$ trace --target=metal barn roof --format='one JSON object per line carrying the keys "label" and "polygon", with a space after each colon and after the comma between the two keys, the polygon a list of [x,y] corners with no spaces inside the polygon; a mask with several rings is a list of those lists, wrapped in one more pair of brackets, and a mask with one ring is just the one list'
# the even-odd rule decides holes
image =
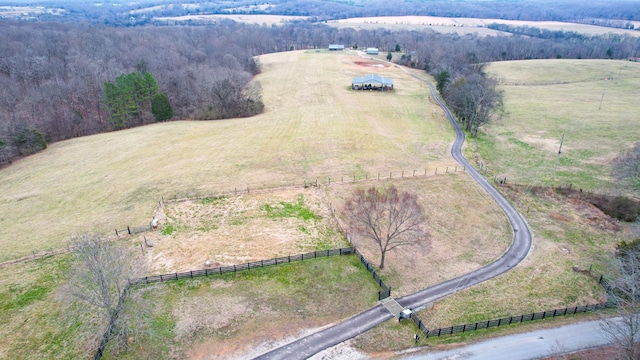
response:
{"label": "metal barn roof", "polygon": [[393,79],[391,78],[385,78],[378,75],[372,74],[370,74],[362,77],[354,77],[352,81],[352,85],[353,84],[376,83],[386,85],[393,85]]}

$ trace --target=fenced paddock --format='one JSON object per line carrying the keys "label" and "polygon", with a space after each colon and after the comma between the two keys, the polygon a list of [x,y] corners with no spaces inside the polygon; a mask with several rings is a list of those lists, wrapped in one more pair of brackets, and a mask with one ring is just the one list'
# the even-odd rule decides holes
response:
{"label": "fenced paddock", "polygon": [[[378,276],[373,268],[369,263],[355,248],[348,247],[335,249],[310,252],[301,254],[287,256],[235,265],[213,268],[209,268],[184,272],[180,272],[143,277],[130,280],[119,301],[118,308],[120,309],[125,300],[130,287],[131,286],[193,278],[213,276],[228,273],[232,273],[271,266],[326,257],[348,255],[355,254],[366,268],[373,276],[374,279],[381,289],[378,293],[379,300],[390,297],[391,290]],[[106,330],[101,338],[101,342],[94,357],[94,360],[100,360],[104,353],[116,321],[118,310],[115,315],[111,320]]]}
{"label": "fenced paddock", "polygon": [[242,271],[288,263],[324,257],[345,255],[352,254],[355,249],[349,248],[341,248],[337,249],[309,252],[301,254],[275,258],[266,260],[262,260],[243,264],[189,271],[185,272],[164,274],[133,279],[129,282],[132,284],[144,284],[189,278],[202,277],[207,277],[211,275],[218,275]]}

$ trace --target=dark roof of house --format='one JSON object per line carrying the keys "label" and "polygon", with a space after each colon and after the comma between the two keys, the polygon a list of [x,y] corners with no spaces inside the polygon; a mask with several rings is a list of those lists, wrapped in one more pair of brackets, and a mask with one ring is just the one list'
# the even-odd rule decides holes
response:
{"label": "dark roof of house", "polygon": [[352,84],[353,84],[376,83],[386,85],[393,85],[393,79],[391,78],[385,78],[378,75],[372,74],[370,74],[362,77],[354,77],[352,80]]}

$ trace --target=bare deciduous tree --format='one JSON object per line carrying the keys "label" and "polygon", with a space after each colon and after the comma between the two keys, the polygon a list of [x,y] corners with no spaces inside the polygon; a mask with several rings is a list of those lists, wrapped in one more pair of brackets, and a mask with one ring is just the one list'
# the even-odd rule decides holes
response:
{"label": "bare deciduous tree", "polygon": [[608,319],[603,322],[602,328],[605,333],[620,350],[622,359],[632,360],[636,360],[640,358],[640,258],[640,249],[637,245],[637,241],[623,248],[619,248],[616,258],[617,275],[614,281],[610,282],[610,295],[617,306],[620,314],[619,319]]}
{"label": "bare deciduous tree", "polygon": [[70,245],[75,262],[71,270],[69,288],[70,295],[81,300],[96,310],[105,323],[110,323],[112,334],[119,343],[128,346],[128,333],[125,304],[123,295],[129,286],[129,279],[135,275],[132,253],[123,246],[115,242],[106,240],[97,235],[83,234],[73,238]]}
{"label": "bare deciduous tree", "polygon": [[371,186],[368,190],[359,189],[355,191],[353,195],[345,204],[345,211],[350,231],[372,240],[377,244],[381,252],[380,269],[384,268],[386,252],[401,246],[413,245],[427,240],[427,234],[424,228],[427,219],[417,200],[417,195],[406,191],[400,192],[396,187],[392,186],[383,191]]}

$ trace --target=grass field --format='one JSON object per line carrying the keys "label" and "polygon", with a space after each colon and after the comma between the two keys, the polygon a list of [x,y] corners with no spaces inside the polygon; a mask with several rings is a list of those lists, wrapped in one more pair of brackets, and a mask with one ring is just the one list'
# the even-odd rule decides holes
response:
{"label": "grass field", "polygon": [[610,33],[640,36],[640,32],[638,31],[564,22],[546,21],[528,21],[493,19],[465,18],[456,18],[425,16],[383,16],[381,17],[367,17],[342,19],[329,22],[331,26],[342,28],[350,27],[357,29],[367,29],[384,28],[398,30],[410,30],[431,29],[437,32],[455,32],[459,34],[476,33],[482,35],[493,36],[506,33],[485,28],[488,25],[494,23],[505,24],[517,27],[526,26],[555,31],[570,31],[590,35],[601,35]]}
{"label": "grass field", "polygon": [[[428,89],[395,67],[368,67],[366,61],[347,53],[288,52],[261,57],[264,71],[257,79],[263,85],[266,113],[252,118],[217,121],[185,121],[165,123],[111,133],[80,138],[53,144],[43,152],[19,161],[0,171],[0,245],[3,249],[0,261],[28,255],[33,251],[62,247],[70,236],[76,233],[90,231],[109,233],[115,228],[148,224],[161,196],[190,191],[213,192],[264,186],[278,186],[320,178],[372,174],[383,172],[454,166],[446,151],[454,136],[441,111],[427,101]],[[375,73],[394,78],[396,90],[391,93],[350,91],[351,77]]]}
{"label": "grass field", "polygon": [[224,19],[227,19],[243,23],[263,25],[282,25],[294,21],[304,20],[308,17],[302,16],[293,16],[271,15],[256,15],[234,14],[214,14],[210,15],[190,15],[170,17],[154,17],[154,21],[169,22],[186,22],[196,20],[214,22]]}
{"label": "grass field", "polygon": [[[591,60],[532,60],[492,63],[488,68],[489,73],[499,79],[505,94],[505,112],[502,118],[484,127],[478,139],[478,148],[481,159],[488,167],[491,175],[507,177],[508,181],[530,184],[572,184],[576,187],[611,192],[618,191],[611,176],[611,162],[616,156],[630,148],[638,139],[640,104],[637,100],[640,95],[640,64],[626,61]],[[471,142],[466,149],[466,155],[471,159],[475,158],[474,146]],[[558,152],[563,132],[565,137],[560,156]]]}

